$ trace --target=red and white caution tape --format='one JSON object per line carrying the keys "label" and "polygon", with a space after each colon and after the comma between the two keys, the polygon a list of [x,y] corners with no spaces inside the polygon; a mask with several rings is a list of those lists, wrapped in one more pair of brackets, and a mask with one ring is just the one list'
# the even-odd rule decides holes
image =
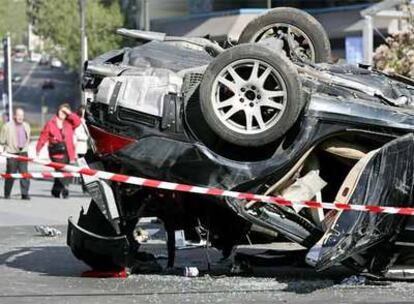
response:
{"label": "red and white caution tape", "polygon": [[0,179],[44,179],[61,178],[65,178],[80,177],[80,173],[62,172],[49,172],[45,171],[47,172],[19,173],[0,173]]}
{"label": "red and white caution tape", "polygon": [[40,160],[11,154],[4,153],[0,156],[17,159],[19,161],[36,163],[59,170],[69,172],[82,174],[97,177],[101,179],[147,187],[174,191],[195,193],[215,196],[230,197],[240,199],[251,200],[275,204],[283,206],[299,206],[307,208],[341,210],[351,210],[375,213],[381,213],[407,215],[414,215],[414,208],[408,208],[390,207],[367,205],[350,205],[342,203],[329,203],[313,201],[289,201],[281,197],[277,197],[232,191],[225,190],[217,188],[210,188],[174,183],[151,179],[136,177],[96,170],[88,168],[83,168],[71,165]]}

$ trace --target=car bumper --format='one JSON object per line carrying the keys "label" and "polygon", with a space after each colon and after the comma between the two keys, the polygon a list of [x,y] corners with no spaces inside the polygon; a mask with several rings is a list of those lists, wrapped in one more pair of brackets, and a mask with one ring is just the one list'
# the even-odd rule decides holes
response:
{"label": "car bumper", "polygon": [[122,268],[126,266],[128,254],[129,254],[129,243],[126,236],[106,237],[90,232],[75,224],[70,217],[68,221],[67,244],[71,249],[75,257],[83,261],[94,269],[107,269]]}

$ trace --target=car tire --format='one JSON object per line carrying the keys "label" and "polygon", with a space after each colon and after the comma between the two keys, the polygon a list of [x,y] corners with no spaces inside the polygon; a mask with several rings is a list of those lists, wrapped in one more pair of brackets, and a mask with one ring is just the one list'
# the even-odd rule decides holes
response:
{"label": "car tire", "polygon": [[229,49],[215,58],[207,68],[200,86],[200,108],[209,127],[220,137],[226,141],[239,146],[263,146],[281,138],[297,119],[304,103],[298,73],[294,65],[284,57],[277,54],[267,46],[256,44],[243,44]]}
{"label": "car tire", "polygon": [[254,19],[245,27],[240,36],[238,43],[254,43],[259,41],[267,31],[271,29],[273,25],[281,26],[282,29],[285,26],[298,30],[305,34],[307,37],[314,50],[313,58],[308,58],[312,61],[318,63],[325,62],[329,62],[331,58],[331,51],[330,42],[327,33],[319,22],[312,16],[306,12],[295,8],[285,7],[281,7],[270,10],[269,12]]}

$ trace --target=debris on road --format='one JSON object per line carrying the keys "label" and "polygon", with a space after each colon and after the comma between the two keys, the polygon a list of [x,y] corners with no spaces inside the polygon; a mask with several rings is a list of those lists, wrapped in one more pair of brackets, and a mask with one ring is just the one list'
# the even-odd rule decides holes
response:
{"label": "debris on road", "polygon": [[353,275],[351,276],[346,278],[341,281],[340,285],[351,286],[358,286],[365,285],[367,281],[367,278],[364,276],[357,275]]}
{"label": "debris on road", "polygon": [[184,276],[187,277],[197,277],[199,275],[199,271],[197,267],[185,267],[184,270]]}
{"label": "debris on road", "polygon": [[138,227],[134,230],[133,235],[135,240],[140,243],[144,243],[148,241],[149,237],[150,237],[149,232],[144,229],[140,227]]}
{"label": "debris on road", "polygon": [[62,233],[61,231],[55,228],[43,225],[38,225],[34,227],[37,233],[38,232],[41,236],[50,237],[56,237],[61,235]]}

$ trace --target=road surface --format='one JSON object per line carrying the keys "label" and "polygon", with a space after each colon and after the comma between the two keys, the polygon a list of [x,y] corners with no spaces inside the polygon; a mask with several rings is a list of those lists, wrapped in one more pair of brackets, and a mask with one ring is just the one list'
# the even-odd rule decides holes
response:
{"label": "road surface", "polygon": [[[12,61],[13,75],[19,74],[22,78],[21,82],[13,84],[13,99],[14,105],[24,106],[26,112],[26,116],[30,123],[40,125],[41,103],[43,97],[47,106],[49,116],[55,113],[57,106],[65,101],[71,103],[74,107],[78,105],[78,85],[76,73],[71,72],[64,68],[52,68],[48,65],[41,65],[26,61],[21,63]],[[43,90],[42,87],[43,83],[48,80],[54,81],[55,89]],[[0,86],[4,84],[1,81]]]}
{"label": "road surface", "polygon": [[[338,284],[342,277],[328,276],[314,273],[311,269],[297,269],[289,266],[281,267],[267,267],[254,269],[255,276],[231,276],[229,270],[230,264],[220,262],[220,254],[213,249],[208,250],[212,264],[212,272],[196,278],[189,278],[177,275],[132,275],[125,279],[107,279],[81,278],[80,274],[89,268],[74,257],[65,243],[66,220],[68,216],[76,216],[80,208],[88,204],[89,199],[81,193],[79,186],[72,186],[70,200],[56,199],[50,197],[51,181],[33,181],[31,189],[32,200],[28,202],[19,200],[19,190],[16,184],[11,201],[0,198],[0,303],[74,303],[78,304],[97,303],[247,303],[392,303],[412,302],[414,295],[413,284],[405,282],[374,282],[370,285],[358,286],[345,286]],[[178,250],[177,257],[177,267],[196,266],[203,272],[207,271],[207,259],[204,249]],[[55,238],[41,237],[32,227],[39,224],[50,225],[61,230],[63,234]],[[166,254],[164,238],[154,238],[144,248],[162,257]],[[4,182],[0,181],[1,195]],[[165,264],[165,259],[160,259],[160,264]],[[0,167],[4,170],[4,162]]]}

